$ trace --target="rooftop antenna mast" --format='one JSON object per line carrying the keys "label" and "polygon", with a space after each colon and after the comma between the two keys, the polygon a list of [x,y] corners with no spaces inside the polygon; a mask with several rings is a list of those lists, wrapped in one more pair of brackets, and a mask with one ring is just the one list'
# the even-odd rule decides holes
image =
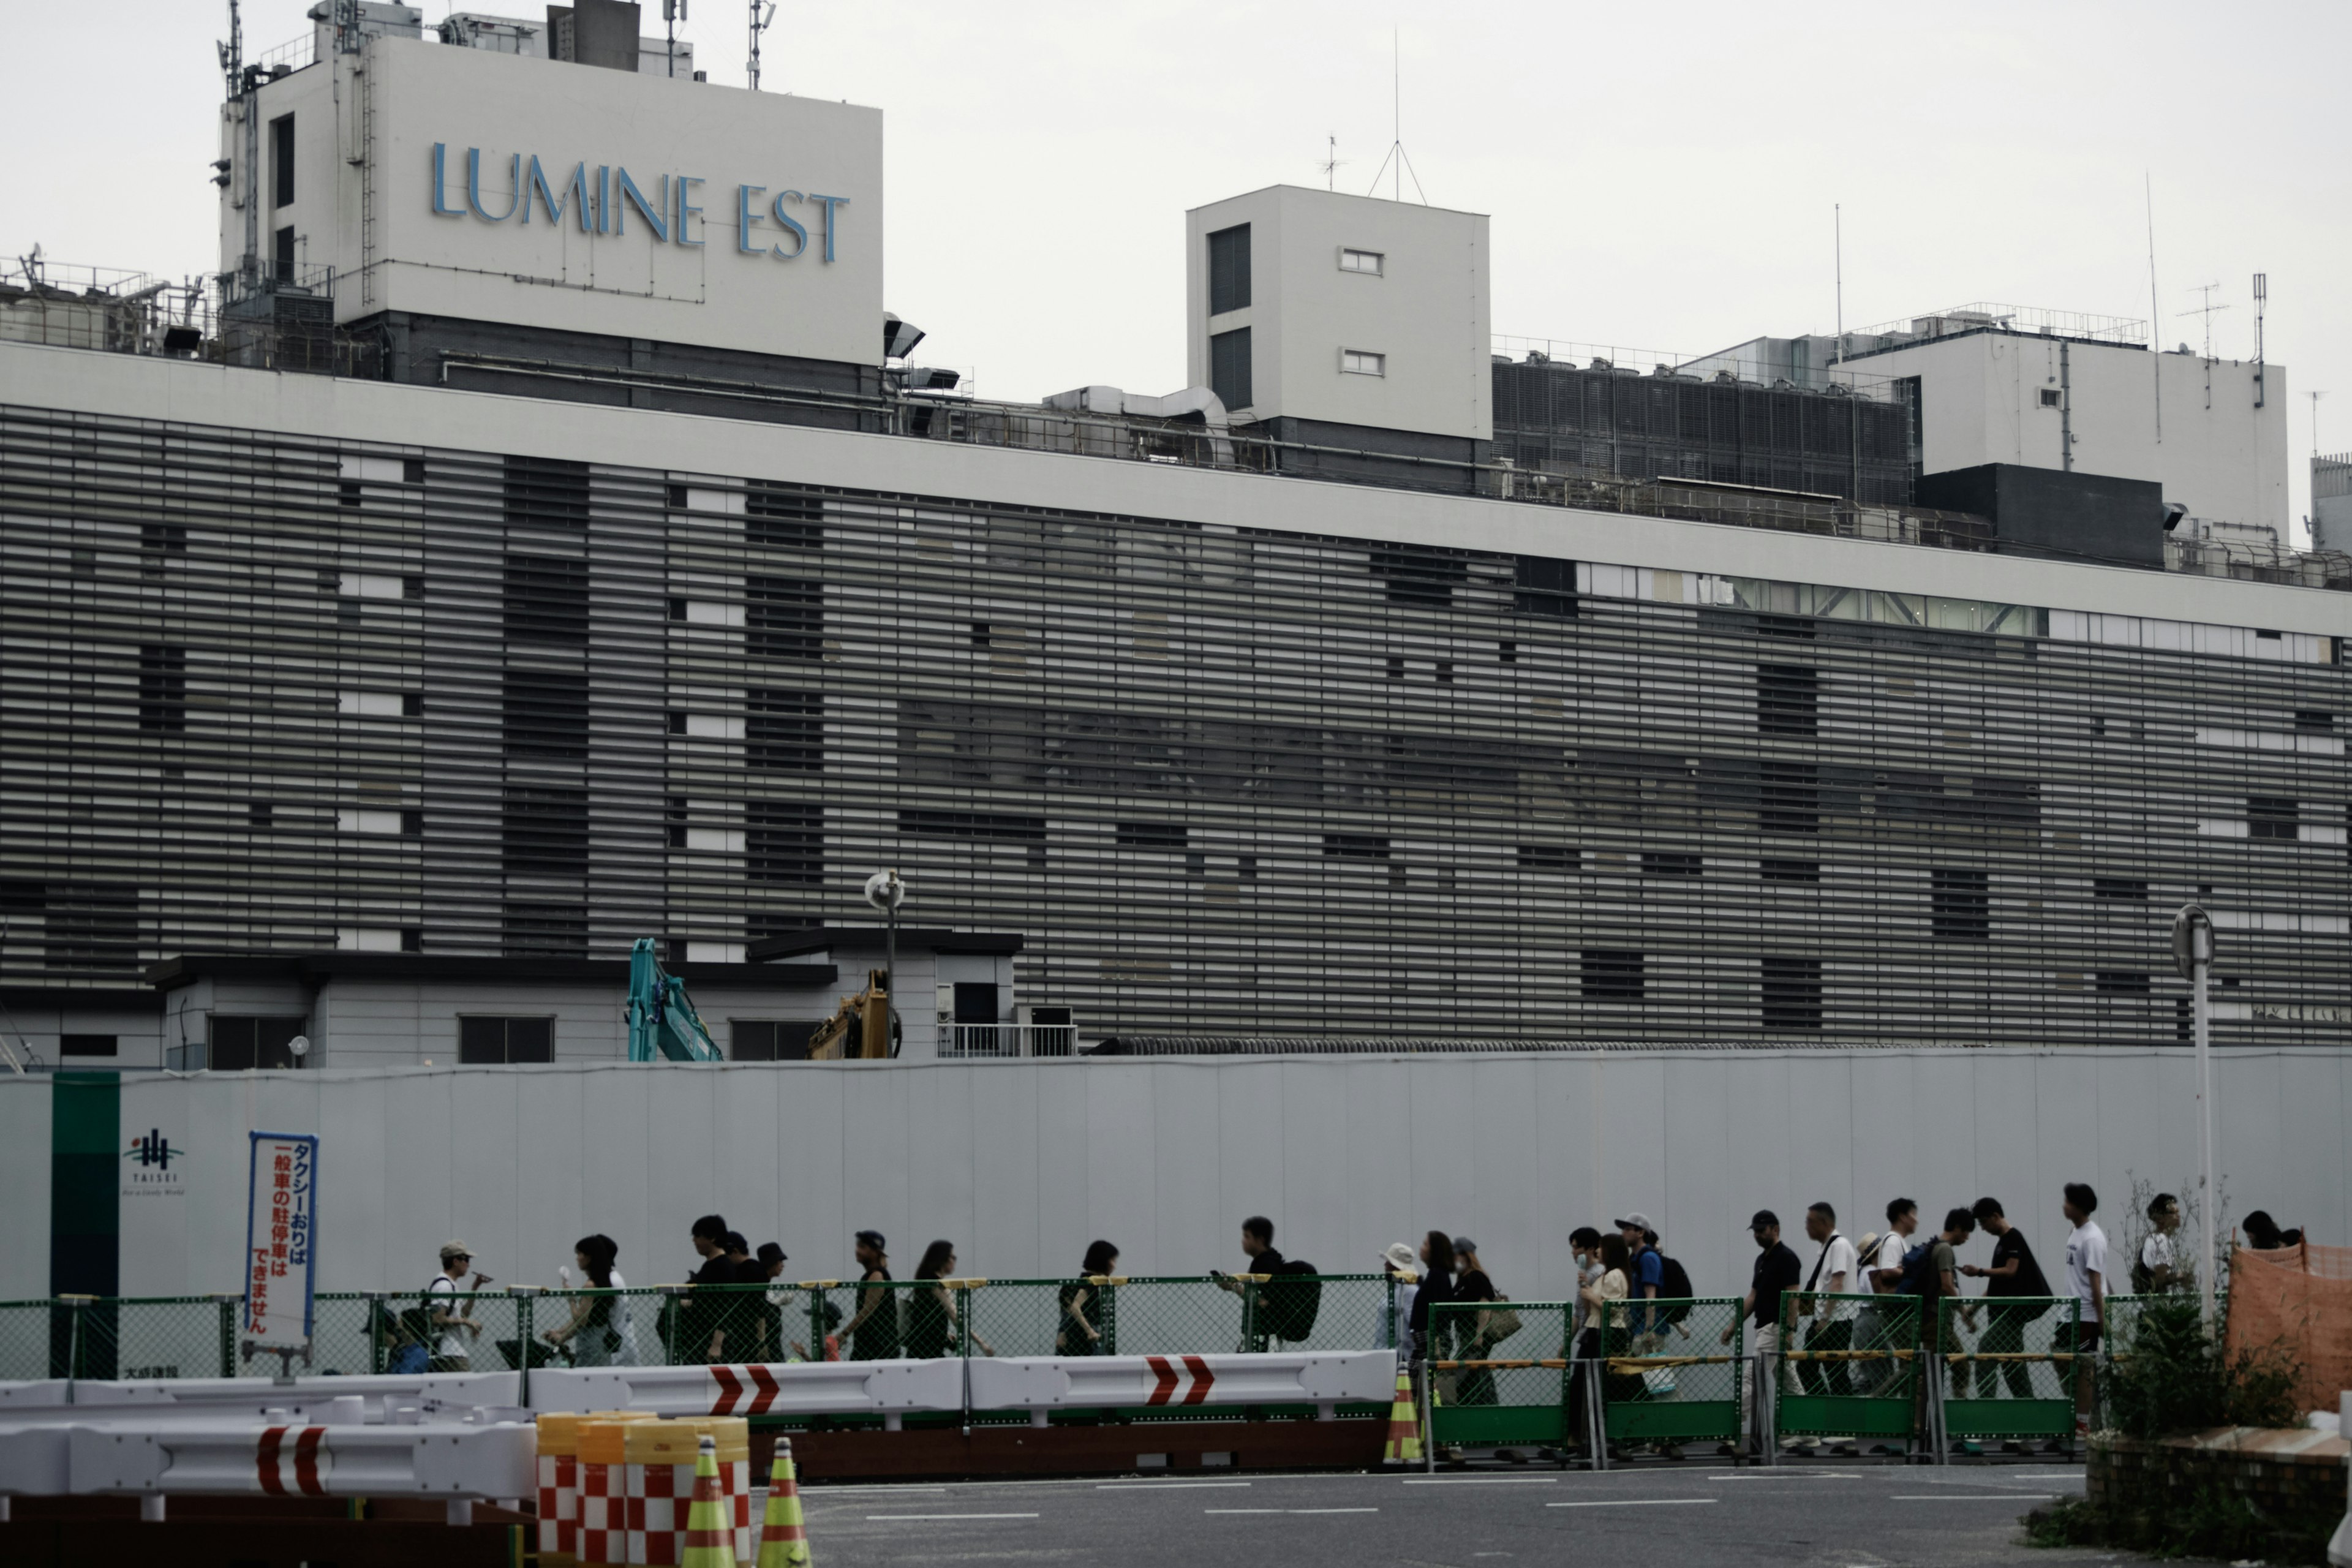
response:
{"label": "rooftop antenna mast", "polygon": [[241,207],[244,218],[244,241],[237,276],[248,287],[257,280],[259,232],[257,185],[258,157],[257,119],[251,98],[249,76],[259,74],[257,66],[249,73],[242,57],[242,29],[238,0],[229,0],[230,38],[215,47],[225,76],[228,100],[236,105],[241,130],[243,188],[240,195],[235,184],[238,172],[233,163],[226,167],[217,164],[220,182],[232,189],[232,205]]}
{"label": "rooftop antenna mast", "polygon": [[2203,359],[2205,369],[2205,406],[2209,411],[2211,406],[2211,376],[2213,363],[2210,317],[2212,313],[2230,308],[2227,304],[2214,304],[2210,296],[2221,287],[2216,282],[2193,288],[2190,291],[2199,292],[2204,300],[2195,310],[2179,313],[2182,315],[2198,315],[2203,317]]}
{"label": "rooftop antenna mast", "polygon": [[1348,162],[1336,157],[1336,134],[1327,137],[1328,148],[1327,158],[1319,163],[1318,168],[1327,175],[1327,189],[1336,189],[1335,180],[1336,169]]}
{"label": "rooftop antenna mast", "polygon": [[1842,223],[1842,204],[1833,204],[1833,266],[1834,269],[1836,340],[1832,364],[1842,363],[1845,345],[1843,326]]}
{"label": "rooftop antenna mast", "polygon": [[748,64],[749,89],[756,92],[761,89],[762,34],[772,22],[776,7],[772,1],[763,4],[763,0],[750,0],[750,53]]}
{"label": "rooftop antenna mast", "polygon": [[666,25],[667,75],[675,79],[677,48],[676,27],[677,23],[687,18],[688,0],[663,0],[663,13]]}
{"label": "rooftop antenna mast", "polygon": [[1390,174],[1392,166],[1392,199],[1401,201],[1402,179],[1409,174],[1414,179],[1417,196],[1424,205],[1428,205],[1415,172],[1412,170],[1402,142],[1401,122],[1401,45],[1398,32],[1392,28],[1392,143],[1367,194],[1376,195],[1379,180],[1382,174]]}
{"label": "rooftop antenna mast", "polygon": [[2151,296],[2150,350],[2151,377],[2154,399],[2155,439],[2158,445],[2162,443],[2161,393],[2162,358],[2160,337],[2160,305],[2158,301],[2152,199],[2152,174],[2144,171],[2144,195],[2147,215]]}
{"label": "rooftop antenna mast", "polygon": [[2256,321],[2254,368],[2254,406],[2260,408],[2266,405],[2266,391],[2264,353],[2264,321],[2267,299],[2267,273],[2255,273],[2252,278],[2252,289]]}

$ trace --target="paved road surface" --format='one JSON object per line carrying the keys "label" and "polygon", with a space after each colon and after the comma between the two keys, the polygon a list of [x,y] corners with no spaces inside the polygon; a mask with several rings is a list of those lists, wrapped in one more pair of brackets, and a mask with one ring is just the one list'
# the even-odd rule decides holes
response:
{"label": "paved road surface", "polygon": [[1186,1565],[1231,1561],[1312,1568],[1390,1564],[1423,1568],[1501,1568],[1516,1563],[1605,1562],[1615,1567],[1773,1563],[1778,1568],[1934,1568],[2017,1563],[2055,1568],[2084,1563],[2136,1563],[2112,1553],[2037,1550],[2023,1544],[2020,1517],[2043,1497],[2081,1493],[2082,1469],[2055,1462],[1985,1468],[1871,1467],[1735,1471],[1699,1464],[1598,1474],[1537,1470],[1462,1474],[1205,1477],[808,1489],[806,1509],[816,1560],[829,1568],[917,1563]]}

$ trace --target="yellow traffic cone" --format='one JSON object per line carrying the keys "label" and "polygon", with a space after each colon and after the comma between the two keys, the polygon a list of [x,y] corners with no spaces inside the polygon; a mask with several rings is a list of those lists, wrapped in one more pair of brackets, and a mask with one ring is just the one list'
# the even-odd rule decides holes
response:
{"label": "yellow traffic cone", "polygon": [[1423,1458],[1423,1449],[1409,1372],[1400,1369],[1384,1452],[1384,1463],[1417,1463]]}
{"label": "yellow traffic cone", "polygon": [[804,1524],[790,1440],[780,1436],[775,1447],[770,1489],[764,1513],[756,1568],[811,1568],[813,1558]]}
{"label": "yellow traffic cone", "polygon": [[688,1515],[685,1546],[679,1560],[680,1568],[737,1568],[733,1547],[732,1522],[720,1489],[714,1437],[706,1434],[700,1438],[696,1464],[694,1490]]}

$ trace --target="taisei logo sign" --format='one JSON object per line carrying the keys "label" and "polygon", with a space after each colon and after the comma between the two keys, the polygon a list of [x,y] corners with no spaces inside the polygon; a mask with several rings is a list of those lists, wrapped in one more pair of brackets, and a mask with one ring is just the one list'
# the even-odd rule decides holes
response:
{"label": "taisei logo sign", "polygon": [[122,1157],[126,1166],[122,1186],[124,1195],[184,1195],[182,1173],[174,1167],[187,1158],[184,1149],[174,1145],[159,1129],[152,1129],[146,1134],[131,1138]]}
{"label": "taisei logo sign", "polygon": [[[600,164],[592,173],[583,161],[551,178],[537,154],[509,153],[504,211],[492,211],[483,199],[481,149],[465,149],[461,202],[451,202],[448,144],[436,142],[432,151],[432,210],[436,216],[530,226],[536,211],[551,226],[572,220],[582,233],[622,236],[632,205],[655,241],[699,248],[703,209],[691,200],[707,182],[700,177],[662,174],[641,184],[623,166]],[[736,250],[742,254],[794,261],[817,244],[823,262],[835,262],[847,197],[740,184],[736,192]]]}

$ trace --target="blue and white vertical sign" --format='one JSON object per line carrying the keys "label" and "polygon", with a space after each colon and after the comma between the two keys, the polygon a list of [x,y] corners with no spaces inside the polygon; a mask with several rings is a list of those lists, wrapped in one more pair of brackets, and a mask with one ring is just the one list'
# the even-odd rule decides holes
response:
{"label": "blue and white vertical sign", "polygon": [[315,1284],[318,1141],[317,1135],[250,1132],[248,1222],[241,1340],[255,1350],[306,1351],[310,1340]]}

